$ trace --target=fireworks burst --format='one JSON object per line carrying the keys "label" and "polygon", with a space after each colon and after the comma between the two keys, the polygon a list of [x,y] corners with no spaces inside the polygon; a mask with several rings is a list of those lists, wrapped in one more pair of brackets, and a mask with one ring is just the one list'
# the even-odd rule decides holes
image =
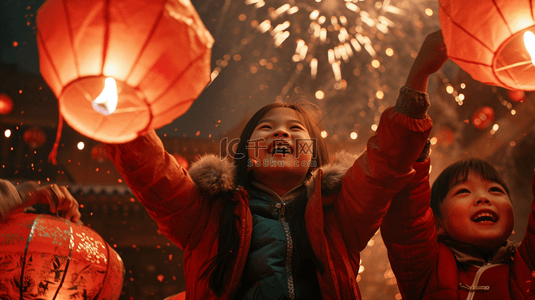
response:
{"label": "fireworks burst", "polygon": [[[288,40],[295,40],[295,51],[291,59],[297,63],[307,63],[310,69],[310,75],[314,79],[318,72],[318,64],[324,60],[331,66],[336,82],[342,81],[341,65],[345,63],[349,63],[351,58],[357,55],[365,57],[371,61],[372,66],[376,67],[380,63],[376,59],[378,54],[373,44],[383,39],[395,26],[394,20],[397,16],[406,14],[403,9],[396,7],[388,0],[379,1],[365,0],[326,0],[304,1],[271,1],[268,6],[264,0],[245,0],[246,4],[255,7],[258,16],[265,16],[264,20],[253,23],[257,30],[263,33],[269,33],[272,37],[272,42],[275,47],[280,47]],[[393,50],[389,48],[384,52],[389,56],[393,55]]]}

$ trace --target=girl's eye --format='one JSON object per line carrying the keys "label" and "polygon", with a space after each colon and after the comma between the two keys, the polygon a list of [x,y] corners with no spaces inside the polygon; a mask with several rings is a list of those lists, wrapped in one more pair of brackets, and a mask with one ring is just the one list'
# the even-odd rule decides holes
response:
{"label": "girl's eye", "polygon": [[302,130],[304,129],[300,126],[292,126],[291,129],[295,129]]}
{"label": "girl's eye", "polygon": [[498,187],[491,187],[490,190],[492,192],[496,192],[498,193],[505,194],[505,192],[502,188]]}
{"label": "girl's eye", "polygon": [[455,195],[457,195],[465,193],[470,193],[470,191],[468,189],[464,188],[462,188],[455,192]]}
{"label": "girl's eye", "polygon": [[269,129],[272,128],[268,125],[262,125],[257,129],[267,129],[265,128]]}

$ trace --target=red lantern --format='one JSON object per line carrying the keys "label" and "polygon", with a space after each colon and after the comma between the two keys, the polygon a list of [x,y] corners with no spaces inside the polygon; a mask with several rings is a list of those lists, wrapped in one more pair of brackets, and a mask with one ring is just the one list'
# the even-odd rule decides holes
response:
{"label": "red lantern", "polygon": [[24,133],[23,138],[26,143],[33,149],[41,147],[46,141],[46,136],[44,132],[40,129],[36,127],[35,127],[27,129]]}
{"label": "red lantern", "polygon": [[179,154],[171,154],[176,160],[179,165],[183,168],[187,170],[189,168],[189,164],[188,160],[181,155]]}
{"label": "red lantern", "polygon": [[13,102],[9,95],[2,93],[0,93],[0,114],[8,115],[12,110],[13,108]]}
{"label": "red lantern", "polygon": [[477,128],[483,130],[485,129],[494,122],[495,115],[494,110],[490,107],[485,106],[477,109],[475,113],[473,114],[472,119],[472,124]]}
{"label": "red lantern", "polygon": [[520,90],[507,90],[507,93],[510,100],[517,102],[524,102],[526,96],[524,91]]}
{"label": "red lantern", "polygon": [[473,78],[486,84],[499,86],[512,89],[535,91],[535,68],[533,63],[535,46],[530,44],[535,37],[528,36],[525,41],[524,34],[528,31],[535,32],[535,22],[533,18],[535,11],[535,0],[518,1],[504,0],[475,0],[471,1],[461,0],[439,0],[440,9],[439,14],[442,31],[447,48],[449,58],[470,74]]}
{"label": "red lantern", "polygon": [[108,143],[123,143],[131,140],[151,129],[158,128],[169,123],[186,112],[210,80],[210,62],[213,40],[189,0],[134,0],[130,1],[108,0],[81,1],[77,0],[48,0],[39,9],[36,22],[41,73],[59,100],[60,113],[73,128],[91,138]]}
{"label": "red lantern", "polygon": [[447,128],[441,128],[436,132],[437,143],[446,147],[451,145],[454,141],[454,133],[451,129]]}
{"label": "red lantern", "polygon": [[2,264],[0,271],[0,299],[119,299],[123,284],[124,267],[120,257],[96,232],[85,226],[78,225],[60,217],[23,213],[8,218],[5,223],[0,224],[0,260]]}
{"label": "red lantern", "polygon": [[91,155],[92,159],[98,162],[102,163],[109,159],[105,147],[102,143],[101,143],[94,145],[91,150]]}

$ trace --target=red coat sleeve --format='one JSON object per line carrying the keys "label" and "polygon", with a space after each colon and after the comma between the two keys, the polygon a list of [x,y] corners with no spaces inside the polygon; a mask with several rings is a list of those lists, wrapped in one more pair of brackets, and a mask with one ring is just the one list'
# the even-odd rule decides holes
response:
{"label": "red coat sleeve", "polygon": [[[345,240],[351,250],[361,251],[378,229],[394,195],[406,185],[407,185],[414,175],[413,163],[417,160],[425,145],[432,126],[432,120],[426,115],[420,119],[413,119],[391,107],[383,112],[376,134],[369,139],[366,151],[355,162],[343,178],[341,191],[335,205],[336,210]],[[408,96],[401,91],[400,98]]]}
{"label": "red coat sleeve", "polygon": [[208,202],[200,193],[187,172],[177,163],[175,159],[166,152],[161,141],[153,130],[131,142],[123,144],[107,144],[106,149],[111,160],[137,198],[145,207],[153,219],[157,222],[161,232],[181,248],[194,247],[206,226],[211,209]]}
{"label": "red coat sleeve", "polygon": [[391,206],[384,218],[381,228],[381,234],[387,248],[392,269],[397,279],[399,289],[404,299],[420,299],[423,294],[425,287],[438,258],[439,246],[437,240],[434,217],[430,205],[430,198],[431,192],[428,178],[430,162],[429,157],[423,162],[414,163],[416,174],[409,184],[405,187],[393,198]]}
{"label": "red coat sleeve", "polygon": [[532,272],[535,271],[535,174],[532,181],[532,187],[534,198],[531,208],[531,211],[529,216],[528,225],[525,236],[521,244],[517,250],[528,267]]}

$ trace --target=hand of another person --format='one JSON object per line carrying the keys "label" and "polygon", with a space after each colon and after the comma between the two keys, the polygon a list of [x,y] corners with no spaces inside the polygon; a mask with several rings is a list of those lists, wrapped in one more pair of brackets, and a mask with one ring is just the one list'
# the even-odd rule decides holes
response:
{"label": "hand of another person", "polygon": [[441,30],[438,30],[428,35],[424,41],[416,58],[412,66],[405,85],[413,89],[426,92],[428,79],[430,75],[434,73],[440,69],[448,59],[446,46],[444,42]]}
{"label": "hand of another person", "polygon": [[74,222],[80,222],[81,214],[79,210],[79,205],[75,198],[73,197],[65,186],[58,186],[55,184],[42,187],[30,192],[29,205],[40,203],[49,204],[50,212]]}

